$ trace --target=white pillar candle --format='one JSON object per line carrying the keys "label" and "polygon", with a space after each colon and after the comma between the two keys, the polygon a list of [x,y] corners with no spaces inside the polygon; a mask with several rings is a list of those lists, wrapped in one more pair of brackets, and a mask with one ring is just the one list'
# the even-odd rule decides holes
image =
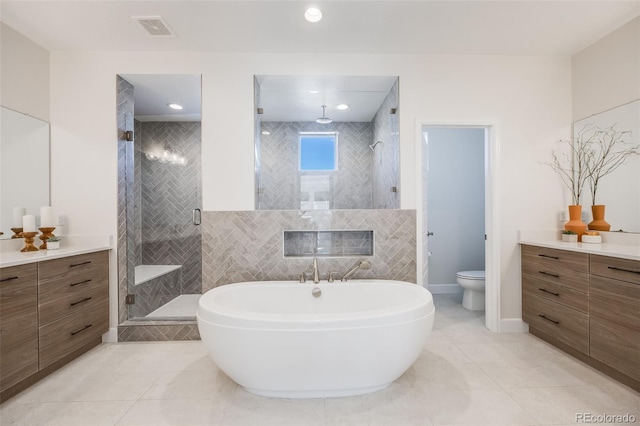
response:
{"label": "white pillar candle", "polygon": [[55,227],[55,220],[53,208],[49,206],[44,206],[46,207],[41,207],[40,211],[41,213],[40,227]]}
{"label": "white pillar candle", "polygon": [[35,216],[33,215],[24,215],[22,219],[22,223],[23,231],[24,233],[31,232],[36,232]]}
{"label": "white pillar candle", "polygon": [[26,213],[26,208],[22,207],[14,207],[13,210],[13,214],[12,227],[14,228],[18,228],[22,227],[23,223],[23,217]]}

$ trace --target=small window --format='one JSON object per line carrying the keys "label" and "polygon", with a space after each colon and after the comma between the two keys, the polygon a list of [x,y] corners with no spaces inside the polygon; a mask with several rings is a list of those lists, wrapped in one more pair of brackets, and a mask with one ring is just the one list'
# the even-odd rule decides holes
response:
{"label": "small window", "polygon": [[301,133],[299,147],[299,171],[334,171],[338,169],[337,158],[337,132],[331,132],[329,133]]}

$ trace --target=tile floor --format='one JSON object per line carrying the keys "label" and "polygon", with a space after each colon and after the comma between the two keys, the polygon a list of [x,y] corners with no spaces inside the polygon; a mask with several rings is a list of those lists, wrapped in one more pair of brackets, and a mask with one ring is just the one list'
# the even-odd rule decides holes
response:
{"label": "tile floor", "polygon": [[460,305],[460,295],[436,295],[437,314],[433,333],[421,357],[400,379],[383,391],[363,396],[334,399],[293,400],[258,397],[244,391],[216,367],[200,342],[172,342],[103,344],[0,406],[0,422],[1,426],[56,425],[260,425],[451,425],[562,425],[578,423],[576,413],[633,415],[640,425],[640,395],[528,334],[494,334],[484,329],[482,315],[464,310]]}

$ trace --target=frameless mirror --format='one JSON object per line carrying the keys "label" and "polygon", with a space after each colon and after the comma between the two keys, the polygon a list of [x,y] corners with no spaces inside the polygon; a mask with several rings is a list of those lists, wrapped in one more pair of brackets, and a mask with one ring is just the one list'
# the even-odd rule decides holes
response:
{"label": "frameless mirror", "polygon": [[255,209],[260,210],[366,209],[399,209],[399,129],[398,76],[283,75],[255,75]]}
{"label": "frameless mirror", "polygon": [[[605,219],[611,226],[611,231],[640,232],[640,155],[629,155],[621,165],[600,180],[597,185],[596,204],[605,204],[606,212]],[[605,111],[575,122],[573,128],[574,136],[584,132],[585,138],[593,134],[594,130],[609,130],[614,132],[618,140],[613,151],[640,145],[640,99],[627,104]],[[593,205],[591,195],[587,195],[582,205]],[[588,185],[583,193],[588,194],[589,190]],[[609,133],[611,137],[614,133]],[[604,166],[610,167],[610,164]]]}
{"label": "frameless mirror", "polygon": [[10,238],[13,233],[11,227],[22,227],[21,221],[14,223],[13,211],[14,207],[22,207],[26,209],[27,214],[39,215],[40,207],[50,205],[50,141],[49,123],[4,107],[0,107],[0,231],[3,233],[0,238]]}

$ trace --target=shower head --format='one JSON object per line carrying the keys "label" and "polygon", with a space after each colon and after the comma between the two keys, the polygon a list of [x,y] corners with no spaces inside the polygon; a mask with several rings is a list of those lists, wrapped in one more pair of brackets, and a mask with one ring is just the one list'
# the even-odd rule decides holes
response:
{"label": "shower head", "polygon": [[383,142],[381,141],[376,141],[375,143],[371,142],[370,144],[369,142],[369,148],[373,151],[375,152],[375,146]]}

